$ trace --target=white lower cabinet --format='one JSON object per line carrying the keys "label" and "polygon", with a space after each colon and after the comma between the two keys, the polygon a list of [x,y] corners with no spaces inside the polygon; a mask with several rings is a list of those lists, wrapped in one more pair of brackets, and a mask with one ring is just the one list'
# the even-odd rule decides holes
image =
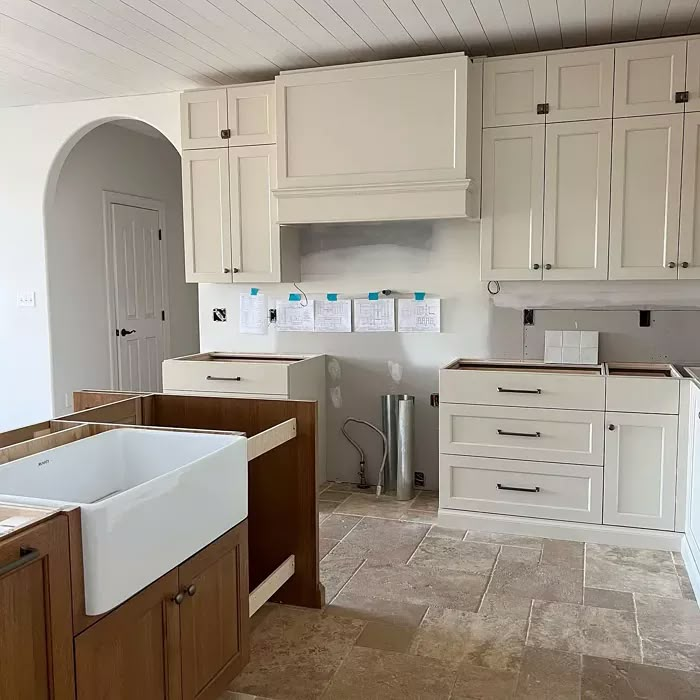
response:
{"label": "white lower cabinet", "polygon": [[672,415],[606,412],[605,466],[605,490],[603,520],[605,524],[665,530],[674,530],[678,416]]}

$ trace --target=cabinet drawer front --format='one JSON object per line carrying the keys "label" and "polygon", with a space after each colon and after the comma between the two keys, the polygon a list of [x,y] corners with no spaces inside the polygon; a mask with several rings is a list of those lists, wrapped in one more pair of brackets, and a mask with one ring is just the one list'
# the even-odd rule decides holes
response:
{"label": "cabinet drawer front", "polygon": [[602,492],[603,470],[597,467],[559,464],[544,464],[520,461],[445,455],[440,456],[440,507],[501,514],[595,523],[602,523]]}
{"label": "cabinet drawer front", "polygon": [[445,369],[440,371],[440,398],[442,402],[540,408],[551,408],[593,410],[605,410],[605,379],[601,376],[579,376],[538,372],[478,370],[459,370]]}
{"label": "cabinet drawer front", "polygon": [[606,402],[606,411],[658,414],[678,414],[679,408],[680,385],[679,380],[666,378],[618,377],[609,377],[607,381]]}
{"label": "cabinet drawer front", "polygon": [[604,427],[604,416],[602,412],[461,405],[441,403],[440,408],[440,452],[451,454],[603,466]]}
{"label": "cabinet drawer front", "polygon": [[189,361],[165,361],[163,365],[163,383],[164,391],[175,392],[179,391],[213,393],[267,394],[286,395],[288,391],[287,364],[266,363]]}

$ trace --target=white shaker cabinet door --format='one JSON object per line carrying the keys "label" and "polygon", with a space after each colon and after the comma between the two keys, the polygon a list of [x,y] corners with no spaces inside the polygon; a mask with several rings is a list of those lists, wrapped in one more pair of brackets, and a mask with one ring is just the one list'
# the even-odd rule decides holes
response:
{"label": "white shaker cabinet door", "polygon": [[683,154],[679,249],[679,264],[678,275],[680,279],[700,279],[700,112],[687,113],[685,117]]}
{"label": "white shaker cabinet door", "polygon": [[483,130],[481,248],[481,272],[483,280],[541,280],[544,170],[544,125],[534,125],[489,129]]}
{"label": "white shaker cabinet door", "polygon": [[620,117],[680,113],[684,111],[683,101],[677,101],[676,93],[685,91],[686,53],[686,41],[671,41],[619,47],[615,49],[614,116]]}
{"label": "white shaker cabinet door", "polygon": [[546,128],[546,154],[544,211],[543,280],[602,280],[608,277],[608,250],[612,119],[550,124]]}
{"label": "white shaker cabinet door", "polygon": [[691,112],[700,111],[700,39],[690,39],[687,43],[687,60],[686,83],[686,89],[688,92],[688,101],[685,105],[685,113]]}
{"label": "white shaker cabinet door", "polygon": [[617,119],[613,123],[613,147],[611,201],[609,279],[677,279],[679,215],[683,129],[683,115],[659,115],[659,116]]}
{"label": "white shaker cabinet door", "polygon": [[483,127],[496,127],[512,125],[543,124],[545,120],[544,112],[538,115],[538,104],[545,104],[546,74],[546,58],[542,56],[502,59],[486,61],[484,65],[483,106]]}
{"label": "white shaker cabinet door", "polygon": [[275,89],[274,82],[265,82],[227,88],[228,113],[230,133],[228,141],[229,146],[269,144],[275,143],[276,139]]}
{"label": "white shaker cabinet door", "polygon": [[601,49],[557,54],[547,56],[547,86],[546,99],[548,106],[547,123],[567,121],[610,118],[612,116],[613,96],[614,49]]}
{"label": "white shaker cabinet door", "polygon": [[603,524],[665,530],[674,530],[677,441],[678,417],[668,415],[625,413],[607,413],[606,418],[607,425],[605,447]]}
{"label": "white shaker cabinet door", "polygon": [[225,88],[217,89],[186,92],[181,95],[181,117],[182,145],[183,149],[210,148],[222,147],[227,145],[226,131],[228,127],[227,100],[227,92]]}
{"label": "white shaker cabinet door", "polygon": [[232,282],[231,243],[231,221],[230,217],[228,148],[184,151],[182,156],[183,216],[186,282],[211,283]]}

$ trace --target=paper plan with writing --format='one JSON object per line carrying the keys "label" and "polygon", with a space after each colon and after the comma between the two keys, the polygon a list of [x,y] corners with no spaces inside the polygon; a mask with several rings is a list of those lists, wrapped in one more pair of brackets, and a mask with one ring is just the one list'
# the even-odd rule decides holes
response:
{"label": "paper plan with writing", "polygon": [[398,328],[399,332],[440,332],[440,314],[441,300],[438,298],[432,298],[423,300],[407,299],[398,299]]}
{"label": "paper plan with writing", "polygon": [[268,333],[268,311],[266,294],[240,294],[239,332],[243,334],[256,334],[263,335]]}
{"label": "paper plan with writing", "polygon": [[372,332],[395,331],[396,327],[395,322],[395,308],[394,299],[379,299],[375,300],[365,299],[354,299],[354,330],[358,332]]}
{"label": "paper plan with writing", "polygon": [[339,300],[318,300],[314,301],[315,311],[315,332],[337,332],[348,333],[352,331],[351,318],[351,302],[348,298]]}
{"label": "paper plan with writing", "polygon": [[278,331],[314,332],[314,306],[313,302],[290,301],[278,301],[276,303],[276,309],[277,319],[276,326]]}

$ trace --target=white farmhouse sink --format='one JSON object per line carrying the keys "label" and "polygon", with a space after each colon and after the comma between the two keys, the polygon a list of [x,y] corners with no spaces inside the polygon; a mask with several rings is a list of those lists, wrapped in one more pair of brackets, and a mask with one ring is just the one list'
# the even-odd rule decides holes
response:
{"label": "white farmhouse sink", "polygon": [[245,437],[239,436],[124,428],[112,430],[0,466],[0,500],[39,505],[80,506],[81,516],[86,612],[89,616],[109,611],[207,545],[247,517],[247,446]]}

